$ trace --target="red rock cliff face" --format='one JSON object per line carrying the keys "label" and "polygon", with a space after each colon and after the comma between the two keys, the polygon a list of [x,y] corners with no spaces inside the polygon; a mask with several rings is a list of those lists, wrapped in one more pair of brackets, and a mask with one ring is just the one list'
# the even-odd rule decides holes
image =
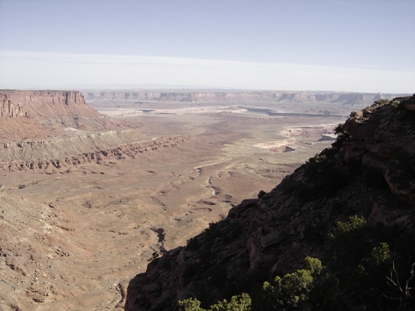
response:
{"label": "red rock cliff face", "polygon": [[5,117],[28,117],[40,119],[52,118],[54,119],[68,117],[98,117],[102,116],[98,112],[87,105],[82,94],[77,91],[0,91],[0,116]]}
{"label": "red rock cliff face", "polygon": [[5,94],[1,94],[0,97],[0,117],[9,117],[9,118],[25,116],[27,117],[27,112],[24,112],[23,108],[20,104],[12,102]]}
{"label": "red rock cliff face", "polygon": [[42,91],[0,90],[0,142],[13,142],[22,140],[43,139],[50,137],[53,131],[60,129],[69,127],[78,129],[95,130],[114,129],[115,127],[111,120],[107,117],[101,114],[91,107],[87,105],[82,94],[76,91]]}

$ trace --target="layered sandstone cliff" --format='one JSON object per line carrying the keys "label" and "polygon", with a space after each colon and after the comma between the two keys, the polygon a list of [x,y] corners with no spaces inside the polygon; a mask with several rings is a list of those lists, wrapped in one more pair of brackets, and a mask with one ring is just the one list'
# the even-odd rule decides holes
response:
{"label": "layered sandstone cliff", "polygon": [[65,170],[73,166],[91,163],[106,164],[110,161],[115,160],[119,160],[128,158],[133,159],[144,153],[152,152],[166,148],[174,147],[186,141],[186,138],[178,137],[162,137],[155,139],[146,139],[136,130],[120,130],[116,131],[109,131],[92,134],[81,134],[63,138],[55,138],[47,140],[43,140],[7,143],[0,145],[0,170],[9,171],[40,171],[53,172]]}
{"label": "layered sandstone cliff", "polygon": [[[260,198],[247,200],[230,210],[229,215],[222,221],[212,225],[201,234],[189,240],[186,246],[171,250],[149,264],[145,273],[137,275],[130,283],[127,296],[126,310],[176,310],[178,300],[194,297],[202,301],[202,306],[207,306],[221,299],[252,290],[277,275],[281,276],[300,267],[305,256],[318,257],[328,264],[334,259],[327,255],[326,241],[329,232],[335,227],[335,223],[356,215],[365,218],[369,228],[381,228],[382,232],[395,232],[391,236],[404,233],[407,242],[415,235],[415,96],[390,101],[378,101],[372,106],[362,111],[352,113],[344,125],[338,128],[339,136],[332,148],[325,150],[286,178],[268,194],[261,193]],[[413,251],[407,251],[403,259],[411,264],[415,260]],[[333,274],[338,267],[334,264]]]}
{"label": "layered sandstone cliff", "polygon": [[233,102],[243,103],[250,102],[279,102],[294,103],[298,102],[305,103],[316,103],[321,102],[347,104],[369,104],[381,98],[390,98],[394,95],[389,94],[371,93],[347,93],[325,92],[316,92],[306,91],[300,92],[278,91],[87,91],[83,93],[88,100],[92,100],[130,101],[134,101],[138,102],[143,101],[178,102],[210,103]]}
{"label": "layered sandstone cliff", "polygon": [[82,94],[77,91],[32,91],[10,90],[3,91],[0,91],[0,116],[5,117],[29,117],[39,119],[50,119],[76,117],[100,117],[101,115],[96,111],[87,105]]}
{"label": "layered sandstone cliff", "polygon": [[0,142],[10,142],[31,139],[44,139],[50,137],[57,130],[69,127],[79,129],[96,130],[113,129],[115,126],[108,117],[101,114],[94,109],[87,105],[82,94],[76,91],[32,91],[10,90],[0,91]]}
{"label": "layered sandstone cliff", "polygon": [[84,163],[100,161],[104,158],[110,159],[123,157],[125,153],[142,152],[153,142],[145,143],[145,138],[136,131],[114,130],[118,127],[108,118],[87,105],[82,94],[76,91],[30,91],[6,90],[0,92],[0,169],[6,170],[49,169],[62,169],[68,166]]}

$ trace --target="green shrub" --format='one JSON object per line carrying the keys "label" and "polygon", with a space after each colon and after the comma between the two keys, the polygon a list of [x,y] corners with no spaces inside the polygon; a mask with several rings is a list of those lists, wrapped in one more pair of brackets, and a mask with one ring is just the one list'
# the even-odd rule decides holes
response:
{"label": "green shrub", "polygon": [[249,295],[245,293],[240,294],[242,295],[237,295],[232,297],[230,301],[224,300],[223,301],[211,306],[208,310],[209,311],[250,311],[251,309],[251,299]]}
{"label": "green shrub", "polygon": [[185,300],[179,301],[179,310],[182,311],[251,311],[251,299],[249,295],[245,293],[240,294],[242,295],[237,295],[232,297],[230,301],[224,300],[213,305],[207,310],[200,307],[201,302],[194,298],[190,298]]}
{"label": "green shrub", "polygon": [[206,310],[200,307],[201,302],[198,300],[194,298],[187,298],[189,299],[182,300],[178,302],[179,310],[180,311],[204,311]]}
{"label": "green shrub", "polygon": [[344,131],[344,124],[339,123],[334,129],[335,134],[337,135],[337,139],[336,140],[332,145],[333,148],[336,149],[340,149],[342,146],[344,141],[347,141],[350,137],[348,133]]}
{"label": "green shrub", "polygon": [[397,100],[392,100],[394,101],[390,102],[391,106],[395,109],[399,108],[400,106],[400,102]]}
{"label": "green shrub", "polygon": [[342,269],[350,266],[355,267],[359,264],[366,251],[367,251],[366,244],[363,238],[366,232],[366,221],[364,217],[355,216],[351,216],[347,222],[338,222],[328,235],[329,249],[334,263],[337,267]]}
{"label": "green shrub", "polygon": [[305,257],[305,265],[303,269],[299,269],[282,277],[276,276],[272,282],[264,282],[262,291],[253,300],[253,311],[280,310],[291,311],[324,310],[339,310],[341,304],[337,303],[338,299],[336,298],[338,295],[337,289],[338,279],[329,276],[326,269],[318,258]]}
{"label": "green shrub", "polygon": [[390,101],[387,99],[378,99],[380,100],[376,100],[374,103],[381,106],[389,104]]}

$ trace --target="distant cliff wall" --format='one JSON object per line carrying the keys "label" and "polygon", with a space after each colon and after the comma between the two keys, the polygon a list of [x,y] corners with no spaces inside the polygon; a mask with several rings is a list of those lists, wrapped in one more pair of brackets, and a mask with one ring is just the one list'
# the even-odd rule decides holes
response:
{"label": "distant cliff wall", "polygon": [[20,117],[43,118],[85,117],[97,117],[101,116],[97,111],[87,105],[83,96],[79,91],[33,91],[7,90],[5,91],[0,91],[0,116],[5,117]]}
{"label": "distant cliff wall", "polygon": [[186,140],[182,137],[172,137],[149,139],[135,129],[120,130],[108,117],[101,114],[91,107],[87,105],[81,92],[73,91],[8,91],[0,91],[0,170],[12,171],[31,170],[64,170],[71,166],[86,163],[104,163],[112,159],[134,158],[144,153],[172,147]]}
{"label": "distant cliff wall", "polygon": [[26,113],[21,105],[17,103],[14,103],[10,100],[9,100],[7,95],[5,94],[0,94],[0,117],[9,117],[9,118],[25,116],[27,117],[27,111]]}
{"label": "distant cliff wall", "polygon": [[84,97],[79,91],[38,91],[16,90],[0,90],[0,142],[10,142],[31,139],[46,139],[56,130],[70,127],[78,129],[95,130],[114,129],[115,126],[110,119],[86,104]]}
{"label": "distant cliff wall", "polygon": [[372,102],[381,98],[391,98],[396,96],[396,94],[364,93],[347,93],[325,92],[311,92],[306,91],[300,92],[276,91],[164,91],[160,92],[156,91],[96,91],[92,90],[83,92],[84,95],[87,100],[107,100],[130,101],[152,101],[195,102],[233,102],[237,101],[242,102],[262,101],[293,102],[325,102],[347,104],[359,104],[366,103],[371,104]]}

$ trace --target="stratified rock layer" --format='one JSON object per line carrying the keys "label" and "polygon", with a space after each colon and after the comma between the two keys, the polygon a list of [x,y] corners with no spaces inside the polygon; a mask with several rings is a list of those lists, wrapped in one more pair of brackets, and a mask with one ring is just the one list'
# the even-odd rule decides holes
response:
{"label": "stratified rock layer", "polygon": [[246,102],[265,101],[294,103],[297,102],[327,102],[347,104],[355,104],[368,102],[372,102],[383,97],[389,97],[390,94],[370,93],[338,93],[305,91],[301,92],[273,91],[159,91],[155,90],[151,91],[120,91],[115,90],[113,91],[87,91],[83,93],[88,100],[134,101],[150,101],[170,102],[174,101],[181,102],[192,102],[196,103],[207,102],[239,102],[237,103]]}
{"label": "stratified rock layer", "polygon": [[174,138],[147,139],[136,130],[121,130],[108,118],[87,105],[82,94],[76,91],[8,91],[0,91],[0,169],[9,171],[28,170],[64,169],[69,166],[92,162],[99,163],[105,160],[133,157],[146,151],[173,145],[183,140]]}
{"label": "stratified rock layer", "polygon": [[83,134],[62,138],[58,138],[47,140],[31,141],[15,143],[6,143],[0,146],[0,170],[10,171],[65,170],[72,166],[91,163],[106,163],[111,160],[119,160],[127,158],[135,158],[141,154],[165,148],[174,147],[179,144],[185,142],[186,138],[176,137],[162,137],[155,139],[150,139],[144,140],[137,130],[119,130],[113,131],[100,132],[96,134]]}
{"label": "stratified rock layer", "polygon": [[415,233],[415,96],[397,99],[387,104],[380,102],[359,112],[353,112],[343,127],[343,133],[332,149],[326,149],[315,159],[304,165],[282,181],[280,185],[258,199],[246,200],[230,210],[229,215],[221,222],[212,225],[201,234],[189,240],[187,246],[177,248],[168,252],[148,265],[146,273],[137,275],[129,284],[125,310],[176,310],[177,300],[195,297],[207,305],[251,289],[253,284],[272,279],[276,275],[282,275],[300,267],[305,256],[320,257],[324,252],[322,241],[337,221],[346,221],[352,215],[365,216],[370,227],[380,223],[386,226],[394,226],[409,232]]}
{"label": "stratified rock layer", "polygon": [[88,130],[98,130],[111,129],[115,128],[114,124],[106,117],[87,105],[82,94],[76,91],[36,91],[6,90],[0,92],[0,142],[8,142],[25,140],[30,139],[44,139],[54,135],[54,132],[58,129],[71,127],[72,128]]}
{"label": "stratified rock layer", "polygon": [[5,117],[29,117],[39,119],[46,119],[86,117],[98,117],[102,116],[98,112],[87,105],[82,94],[77,91],[35,91],[7,90],[5,91],[0,91],[0,116]]}

